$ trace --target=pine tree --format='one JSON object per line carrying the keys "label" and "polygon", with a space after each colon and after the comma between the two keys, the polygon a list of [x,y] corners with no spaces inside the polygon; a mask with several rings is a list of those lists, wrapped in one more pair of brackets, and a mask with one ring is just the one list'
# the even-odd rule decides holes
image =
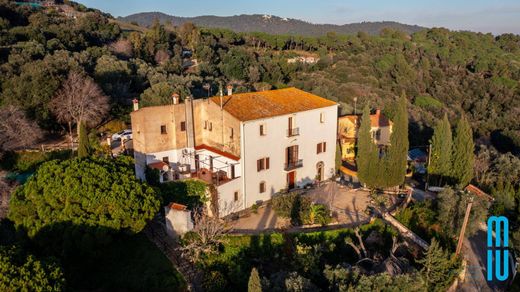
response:
{"label": "pine tree", "polygon": [[424,266],[423,267],[420,272],[420,274],[426,284],[428,291],[437,290],[442,291],[452,278],[448,276],[452,270],[457,267],[457,262],[453,261],[448,253],[442,249],[434,237],[431,242],[430,246],[423,259],[416,261]]}
{"label": "pine tree", "polygon": [[358,131],[357,148],[358,148],[356,160],[358,177],[360,181],[370,187],[378,187],[377,180],[378,180],[379,164],[379,156],[377,147],[373,142],[371,133],[370,110],[368,104],[364,107],[363,114],[362,114],[360,127]]}
{"label": "pine tree", "polygon": [[381,174],[381,177],[386,177],[386,179],[382,182],[384,186],[391,187],[401,185],[404,181],[406,173],[409,144],[408,135],[408,123],[407,100],[403,93],[397,104],[396,114],[393,122],[392,133],[390,139],[390,145],[383,161],[385,165],[382,169],[386,170],[386,174]]}
{"label": "pine tree", "polygon": [[256,268],[253,268],[250,275],[248,285],[248,292],[260,292],[262,291],[262,287],[260,277],[258,272]]}
{"label": "pine tree", "polygon": [[80,123],[79,136],[78,157],[82,158],[87,157],[88,157],[90,153],[90,149],[87,130],[85,123],[81,122],[83,123]]}
{"label": "pine tree", "polygon": [[474,174],[474,145],[472,131],[468,121],[465,116],[462,116],[457,125],[453,142],[452,165],[452,170],[451,174],[458,186],[462,188],[468,185],[472,179]]}
{"label": "pine tree", "polygon": [[430,140],[431,146],[430,162],[428,166],[428,172],[436,181],[437,185],[442,185],[443,178],[447,178],[450,176],[452,161],[451,162],[452,150],[452,137],[451,126],[446,113],[443,119],[438,122],[434,129],[434,133],[432,139]]}

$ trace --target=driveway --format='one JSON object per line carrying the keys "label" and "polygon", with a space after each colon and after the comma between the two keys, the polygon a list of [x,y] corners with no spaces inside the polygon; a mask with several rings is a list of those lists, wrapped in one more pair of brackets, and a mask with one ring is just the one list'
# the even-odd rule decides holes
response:
{"label": "driveway", "polygon": [[[334,218],[335,223],[342,224],[361,224],[366,222],[370,218],[364,212],[369,202],[369,192],[358,189],[350,190],[333,182],[328,182],[319,187],[307,191],[305,195],[310,197],[316,203],[327,205],[330,209]],[[258,232],[270,230],[274,230],[287,229],[291,227],[289,218],[279,218],[269,204],[265,207],[258,209],[257,213],[252,213],[246,217],[239,218],[239,219],[230,223],[235,232],[245,231],[250,232]]]}

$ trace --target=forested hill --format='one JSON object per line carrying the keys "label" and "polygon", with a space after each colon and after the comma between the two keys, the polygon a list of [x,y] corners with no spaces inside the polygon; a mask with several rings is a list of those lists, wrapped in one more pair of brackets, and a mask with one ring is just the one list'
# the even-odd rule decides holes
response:
{"label": "forested hill", "polygon": [[177,26],[187,22],[191,22],[198,26],[212,28],[223,28],[232,30],[236,32],[263,32],[273,34],[285,34],[309,36],[319,36],[324,35],[329,32],[335,32],[339,34],[354,34],[360,31],[373,35],[378,34],[383,28],[389,28],[409,33],[413,33],[426,28],[415,25],[408,25],[390,21],[378,22],[367,22],[346,24],[342,25],[322,24],[315,24],[296,19],[286,18],[281,18],[276,16],[260,15],[241,15],[220,17],[219,16],[178,17],[158,12],[146,12],[131,15],[124,17],[120,17],[119,20],[130,22],[135,22],[143,26],[148,26],[152,25],[154,20],[158,19],[161,23],[170,22]]}

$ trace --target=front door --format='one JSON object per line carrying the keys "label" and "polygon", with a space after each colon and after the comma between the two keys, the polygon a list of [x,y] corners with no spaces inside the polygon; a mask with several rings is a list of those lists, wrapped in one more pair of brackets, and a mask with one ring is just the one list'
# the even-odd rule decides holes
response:
{"label": "front door", "polygon": [[295,188],[295,180],[296,172],[294,171],[292,171],[287,173],[287,186],[289,190]]}
{"label": "front door", "polygon": [[319,181],[322,181],[323,179],[323,162],[319,162],[317,165],[317,175],[316,179]]}

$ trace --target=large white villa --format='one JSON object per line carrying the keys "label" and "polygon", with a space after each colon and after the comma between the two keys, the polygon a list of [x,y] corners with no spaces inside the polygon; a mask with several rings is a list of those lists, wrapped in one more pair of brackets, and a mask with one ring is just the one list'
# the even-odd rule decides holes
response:
{"label": "large white villa", "polygon": [[146,167],[160,169],[161,182],[196,177],[214,185],[218,192],[219,217],[251,207],[253,204],[268,200],[280,190],[301,187],[316,180],[325,180],[334,175],[337,131],[338,104],[334,102],[295,88],[237,94],[232,94],[232,88],[228,88],[228,94],[205,99],[193,99],[186,97],[182,103],[178,95],[172,95],[172,105],[139,108],[137,101],[134,101],[134,110],[131,114],[137,177],[144,180]]}

